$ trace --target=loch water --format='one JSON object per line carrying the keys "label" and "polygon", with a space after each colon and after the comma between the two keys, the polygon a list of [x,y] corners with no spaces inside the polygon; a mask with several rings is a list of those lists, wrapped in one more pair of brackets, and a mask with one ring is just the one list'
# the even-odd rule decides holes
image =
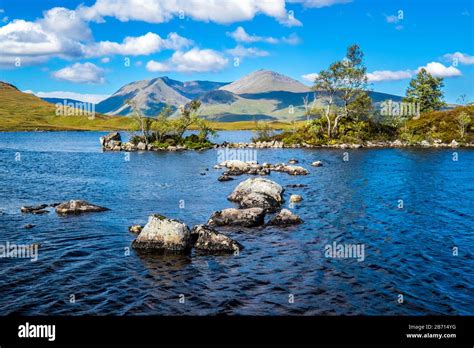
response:
{"label": "loch water", "polygon": [[[104,132],[16,132],[0,134],[0,245],[40,243],[38,259],[0,258],[0,314],[49,315],[211,315],[216,314],[261,315],[424,315],[432,314],[474,315],[474,149],[262,149],[252,153],[260,163],[286,162],[292,157],[311,172],[305,177],[272,172],[268,178],[283,185],[287,208],[290,194],[302,194],[303,201],[289,208],[304,219],[304,224],[285,228],[275,227],[246,229],[232,228],[220,229],[245,246],[239,255],[203,255],[195,252],[182,256],[140,254],[129,247],[135,236],[127,231],[131,224],[145,224],[150,214],[157,213],[181,220],[190,226],[206,222],[213,211],[235,206],[225,198],[247,174],[226,182],[216,181],[222,170],[213,169],[219,158],[218,150],[173,152],[102,153],[98,140]],[[53,211],[44,215],[21,214],[20,206],[64,201],[79,198],[111,209],[107,212],[61,217]],[[329,257],[325,252],[327,245],[364,245],[364,259]],[[219,132],[217,141],[249,141],[251,132]],[[309,166],[316,159],[325,163],[321,168]],[[292,184],[305,184],[300,188],[285,187]],[[32,229],[24,229],[25,224],[35,224]]]}

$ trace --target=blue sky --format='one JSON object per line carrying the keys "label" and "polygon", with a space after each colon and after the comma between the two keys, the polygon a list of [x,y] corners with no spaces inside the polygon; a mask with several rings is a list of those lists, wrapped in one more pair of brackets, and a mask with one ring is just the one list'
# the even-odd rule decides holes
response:
{"label": "blue sky", "polygon": [[347,46],[356,42],[362,48],[373,90],[403,95],[410,79],[420,67],[426,67],[433,74],[444,77],[446,102],[456,102],[460,95],[467,94],[467,101],[474,101],[474,2],[470,0],[419,0],[415,1],[363,0],[224,0],[216,2],[197,0],[149,0],[146,8],[137,0],[57,1],[48,0],[40,1],[2,0],[0,7],[0,80],[10,82],[22,90],[45,93],[50,96],[62,96],[69,91],[79,98],[94,101],[111,94],[126,83],[165,75],[182,81],[194,80],[232,81],[259,68],[274,70],[309,84],[309,78],[336,60],[343,58]]}

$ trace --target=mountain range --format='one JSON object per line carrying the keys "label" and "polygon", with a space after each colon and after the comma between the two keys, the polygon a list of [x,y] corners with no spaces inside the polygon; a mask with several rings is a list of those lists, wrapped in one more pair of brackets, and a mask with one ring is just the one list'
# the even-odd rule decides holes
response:
{"label": "mountain range", "polygon": [[[183,82],[171,79],[165,76],[130,83],[122,87],[112,95],[96,105],[96,112],[108,115],[128,115],[132,111],[126,101],[133,100],[146,116],[156,116],[164,106],[171,106],[177,116],[179,107],[194,99],[201,100],[200,115],[211,120],[225,122],[256,120],[298,120],[304,118],[304,107],[303,98],[308,96],[311,102],[314,94],[308,86],[296,80],[273,71],[265,70],[258,70],[232,82],[192,81]],[[402,97],[378,92],[369,92],[374,103],[389,99],[400,101]],[[316,104],[321,102],[320,93],[316,92]]]}

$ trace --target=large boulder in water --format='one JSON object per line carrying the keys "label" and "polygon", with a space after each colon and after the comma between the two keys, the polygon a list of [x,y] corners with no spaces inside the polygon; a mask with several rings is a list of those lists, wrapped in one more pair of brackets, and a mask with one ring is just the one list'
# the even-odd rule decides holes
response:
{"label": "large boulder in water", "polygon": [[273,181],[268,179],[258,177],[256,178],[250,178],[240,183],[228,197],[229,200],[238,203],[241,208],[250,208],[257,207],[262,208],[267,211],[274,211],[280,207],[283,201],[283,197],[282,195],[284,190],[280,185]]}
{"label": "large boulder in water", "polygon": [[100,143],[104,150],[114,150],[116,151],[121,149],[122,142],[120,134],[117,132],[112,132],[103,137],[100,137]]}
{"label": "large boulder in water", "polygon": [[150,215],[148,222],[137,237],[132,244],[132,248],[167,252],[165,251],[180,253],[190,250],[192,246],[191,235],[187,225],[177,220],[167,218],[158,214]]}
{"label": "large boulder in water", "polygon": [[217,231],[211,227],[203,224],[194,226],[191,232],[191,236],[194,241],[194,248],[200,251],[212,253],[214,252],[219,253],[231,253],[240,251],[244,247],[240,244],[229,237]]}
{"label": "large boulder in water", "polygon": [[107,208],[103,207],[92,204],[86,201],[80,200],[69,200],[71,201],[64,202],[60,204],[55,207],[56,212],[61,215],[75,215],[90,212],[100,212],[110,210]]}
{"label": "large boulder in water", "polygon": [[253,227],[263,225],[264,223],[265,212],[263,208],[254,208],[242,209],[230,208],[221,210],[213,213],[208,222],[209,225],[224,226],[234,226]]}

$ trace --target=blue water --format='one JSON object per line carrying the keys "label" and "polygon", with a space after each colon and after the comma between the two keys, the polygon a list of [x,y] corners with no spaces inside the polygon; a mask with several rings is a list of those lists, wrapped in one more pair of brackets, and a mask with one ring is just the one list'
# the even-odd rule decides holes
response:
{"label": "blue water", "polygon": [[[307,185],[303,188],[286,188],[285,198],[294,193],[301,194],[304,200],[291,209],[303,218],[305,224],[288,228],[227,229],[221,230],[245,246],[240,255],[208,256],[193,253],[188,256],[158,256],[138,254],[129,248],[134,237],[127,229],[129,225],[146,222],[148,215],[158,213],[185,221],[189,226],[206,222],[213,211],[234,206],[225,198],[246,175],[225,183],[216,181],[221,172],[212,168],[218,159],[216,151],[168,153],[131,153],[129,162],[124,153],[102,153],[98,141],[100,132],[60,132],[56,133],[0,133],[0,243],[40,243],[39,260],[0,258],[0,315],[15,314],[177,315],[182,314],[315,315],[474,314],[474,186],[474,150],[426,149],[290,150],[266,149],[257,151],[258,162],[283,162],[296,157],[311,173],[307,176],[290,176],[284,173],[272,173],[269,178],[283,185],[299,183]],[[83,199],[112,209],[107,212],[60,218],[53,211],[46,215],[23,215],[19,209],[22,205],[59,202],[72,199]],[[324,247],[334,242],[341,244],[361,244],[365,246],[365,259],[360,262],[352,258],[325,258]],[[245,141],[251,137],[251,132],[221,132],[218,140]],[[314,168],[309,165],[314,160],[324,161],[324,167]],[[37,225],[30,230],[22,227],[29,223]],[[343,161],[344,152],[349,153],[349,161]],[[458,256],[453,255],[453,247],[458,247]],[[398,303],[399,294],[403,294],[403,303]],[[403,200],[403,209],[398,208],[399,200]],[[454,150],[459,161],[453,161]]]}

